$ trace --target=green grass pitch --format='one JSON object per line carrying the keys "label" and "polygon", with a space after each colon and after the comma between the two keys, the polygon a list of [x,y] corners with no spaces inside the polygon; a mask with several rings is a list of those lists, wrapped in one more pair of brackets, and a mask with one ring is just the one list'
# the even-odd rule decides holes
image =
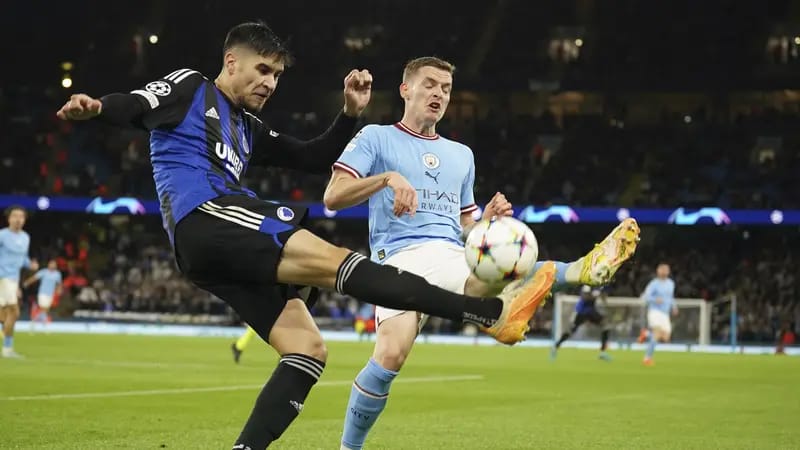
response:
{"label": "green grass pitch", "polygon": [[[642,367],[639,352],[615,351],[613,363],[600,362],[593,351],[563,348],[556,362],[549,362],[546,349],[490,347],[418,345],[394,386],[387,408],[367,442],[367,449],[584,449],[589,448],[630,449],[777,449],[800,448],[800,357],[717,355],[656,352],[656,367]],[[208,338],[18,334],[15,347],[28,357],[24,360],[0,360],[0,449],[230,449],[260,388],[273,368],[277,358],[263,342],[253,341],[237,367],[231,360],[228,339]],[[329,363],[320,383],[312,392],[299,418],[272,449],[337,449],[351,381],[371,353],[371,343],[329,343]]]}

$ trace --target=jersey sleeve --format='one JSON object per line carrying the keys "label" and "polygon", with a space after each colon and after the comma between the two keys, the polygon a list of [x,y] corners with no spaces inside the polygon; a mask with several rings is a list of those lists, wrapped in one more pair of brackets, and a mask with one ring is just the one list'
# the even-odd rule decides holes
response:
{"label": "jersey sleeve", "polygon": [[143,87],[130,92],[138,97],[145,108],[141,120],[142,125],[149,130],[157,128],[173,128],[182,122],[191,104],[192,98],[198,86],[203,82],[204,78],[199,72],[189,69],[179,69],[157,80],[148,83]]}
{"label": "jersey sleeve", "polygon": [[34,277],[38,280],[40,280],[46,273],[46,269],[41,269],[35,273]]}
{"label": "jersey sleeve", "polygon": [[656,300],[653,294],[653,285],[654,283],[652,279],[647,285],[642,295],[642,297],[647,304],[652,303]]}
{"label": "jersey sleeve", "polygon": [[331,163],[352,136],[358,119],[340,112],[327,130],[318,136],[309,140],[303,140],[272,130],[259,119],[251,115],[254,131],[254,154],[250,164],[298,169],[308,173],[327,173]]}
{"label": "jersey sleeve", "polygon": [[333,164],[332,169],[339,169],[344,171],[356,178],[361,178],[373,175],[375,158],[378,146],[377,131],[377,127],[373,125],[368,125],[361,129],[350,141],[345,147],[338,159]]}
{"label": "jersey sleeve", "polygon": [[474,157],[470,149],[470,165],[467,177],[463,181],[461,195],[461,214],[467,214],[476,211],[478,207],[475,202],[474,193],[475,169]]}
{"label": "jersey sleeve", "polygon": [[158,128],[173,128],[182,122],[191,104],[192,98],[197,88],[205,79],[199,72],[189,69],[179,69],[161,78],[152,81],[137,89],[132,90],[129,94],[110,94],[101,98],[103,105],[99,118],[110,123],[120,125],[132,125],[149,131]]}

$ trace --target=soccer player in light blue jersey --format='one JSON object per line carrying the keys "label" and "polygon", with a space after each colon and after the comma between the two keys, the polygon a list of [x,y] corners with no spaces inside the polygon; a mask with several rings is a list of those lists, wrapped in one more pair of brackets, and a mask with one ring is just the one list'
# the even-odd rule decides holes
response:
{"label": "soccer player in light blue jersey", "polygon": [[[489,286],[472,276],[465,260],[462,239],[476,222],[472,214],[478,209],[473,194],[475,167],[470,147],[439,136],[435,128],[448,107],[453,81],[453,65],[439,58],[423,57],[411,61],[406,65],[399,91],[405,102],[405,111],[401,121],[392,125],[368,125],[355,135],[333,167],[333,173],[324,197],[326,207],[333,210],[347,208],[369,199],[369,232],[371,260],[422,276],[431,283],[456,293],[483,295],[502,290],[504,286]],[[361,449],[370,429],[385,406],[391,384],[409,354],[423,318],[416,312],[377,307],[376,316],[378,325],[376,346],[372,357],[355,379],[346,413],[342,444],[345,449]],[[599,245],[586,256],[573,263],[539,262],[532,276],[541,280],[541,296],[537,301],[536,308],[542,304],[554,281],[597,285],[605,283],[635,250],[639,229],[632,218],[621,224]],[[483,218],[512,214],[512,206],[501,193],[496,193],[483,210]]]}
{"label": "soccer player in light blue jersey", "polygon": [[26,212],[24,208],[17,206],[11,206],[6,211],[6,217],[8,221],[8,227],[0,229],[0,314],[3,318],[3,331],[4,337],[2,351],[2,358],[20,358],[19,354],[14,351],[13,344],[14,328],[20,312],[18,303],[20,271],[24,268],[32,270],[38,270],[38,263],[28,257],[30,241],[29,235],[22,230],[26,219]]}
{"label": "soccer player in light blue jersey", "polygon": [[647,348],[643,363],[649,366],[653,365],[653,355],[657,341],[664,342],[670,342],[672,332],[670,313],[674,316],[678,314],[678,309],[674,297],[675,283],[670,277],[670,266],[664,262],[657,266],[656,277],[648,283],[642,296],[647,306],[647,318],[648,328],[642,337],[648,340]]}
{"label": "soccer player in light blue jersey", "polygon": [[41,322],[45,327],[50,321],[49,311],[52,305],[55,296],[61,294],[62,278],[62,274],[57,268],[57,260],[51,259],[48,263],[47,268],[40,270],[23,282],[23,286],[26,287],[38,281],[39,285],[37,300],[39,311],[34,317],[31,317],[31,329],[36,322]]}

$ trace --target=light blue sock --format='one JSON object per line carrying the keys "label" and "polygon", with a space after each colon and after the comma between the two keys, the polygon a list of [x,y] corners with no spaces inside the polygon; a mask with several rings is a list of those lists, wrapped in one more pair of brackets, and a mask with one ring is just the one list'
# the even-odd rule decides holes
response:
{"label": "light blue sock", "polygon": [[351,389],[351,394],[347,408],[342,439],[342,444],[346,447],[353,450],[360,450],[363,446],[368,433],[385,407],[388,397],[389,389],[393,380],[399,373],[382,367],[371,358],[367,364],[357,376]]}
{"label": "light blue sock", "polygon": [[649,336],[649,340],[646,352],[646,358],[652,358],[655,349],[656,343],[655,337],[653,333],[651,332]]}
{"label": "light blue sock", "polygon": [[[553,288],[558,287],[567,284],[566,277],[566,270],[570,263],[567,263],[558,261],[554,261],[557,270],[555,284],[554,282]],[[547,261],[540,261],[535,263],[533,273],[539,270],[539,268]]]}
{"label": "light blue sock", "polygon": [[13,336],[5,336],[4,341],[4,345],[3,343],[4,348],[12,348],[13,346]]}

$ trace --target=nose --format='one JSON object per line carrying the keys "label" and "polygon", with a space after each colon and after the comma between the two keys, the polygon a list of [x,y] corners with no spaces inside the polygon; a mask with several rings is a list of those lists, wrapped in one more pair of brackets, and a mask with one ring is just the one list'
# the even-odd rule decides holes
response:
{"label": "nose", "polygon": [[275,89],[277,82],[276,77],[272,74],[268,74],[270,75],[265,76],[263,80],[262,81],[262,85],[272,91]]}

